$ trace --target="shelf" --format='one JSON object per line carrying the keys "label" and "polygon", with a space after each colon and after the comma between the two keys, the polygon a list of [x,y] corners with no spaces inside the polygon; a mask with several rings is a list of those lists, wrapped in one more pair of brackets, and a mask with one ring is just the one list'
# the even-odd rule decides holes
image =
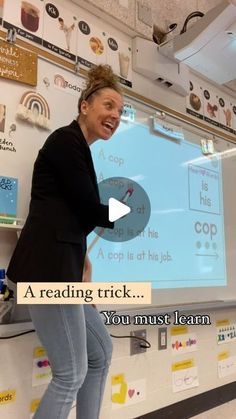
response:
{"label": "shelf", "polygon": [[[8,230],[6,231],[12,230],[18,232],[16,231],[21,231],[24,225],[24,220],[22,219],[17,218],[13,220],[9,220],[9,218],[6,218],[6,222],[0,222],[0,230]],[[0,218],[2,221],[4,217],[0,217]]]}

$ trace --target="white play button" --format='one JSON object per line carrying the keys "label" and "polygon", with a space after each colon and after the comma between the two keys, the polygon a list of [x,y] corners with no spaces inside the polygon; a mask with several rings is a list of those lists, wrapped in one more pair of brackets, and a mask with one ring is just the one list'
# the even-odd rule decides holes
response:
{"label": "white play button", "polygon": [[109,221],[112,222],[113,222],[121,218],[131,212],[131,208],[114,198],[109,198],[108,202],[109,204]]}

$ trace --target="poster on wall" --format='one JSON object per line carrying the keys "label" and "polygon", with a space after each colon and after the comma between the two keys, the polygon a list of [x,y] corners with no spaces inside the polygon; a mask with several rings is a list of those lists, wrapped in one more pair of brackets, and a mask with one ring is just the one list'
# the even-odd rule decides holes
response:
{"label": "poster on wall", "polygon": [[94,65],[105,64],[107,63],[107,40],[106,33],[101,29],[95,25],[90,23],[80,15],[78,23],[77,46],[77,63],[83,67],[88,69],[94,66]]}
{"label": "poster on wall", "polygon": [[14,8],[12,0],[4,0],[3,19],[3,27],[7,29],[15,28],[17,35],[22,37],[26,39],[27,41],[31,41],[38,44],[42,44],[43,17],[43,0],[32,0],[28,1],[14,0]]}
{"label": "poster on wall", "polygon": [[59,55],[72,61],[76,61],[76,49],[77,27],[77,18],[68,9],[64,8],[56,3],[49,3],[45,1],[44,11],[43,32],[43,46],[53,52]]}
{"label": "poster on wall", "polygon": [[0,25],[2,25],[2,21],[3,13],[4,0],[0,0]]}
{"label": "poster on wall", "polygon": [[127,86],[132,87],[132,81],[131,83],[132,75],[132,65],[131,61],[132,57],[131,50],[131,45],[119,39],[114,37],[111,35],[107,34],[107,64],[111,65],[114,71],[119,77],[121,83]]}
{"label": "poster on wall", "polygon": [[8,177],[1,175],[0,178],[0,222],[2,223],[7,222],[5,223],[10,223],[14,221],[14,220],[17,216],[17,200],[18,184],[18,180],[19,179],[15,178]]}
{"label": "poster on wall", "polygon": [[[13,134],[16,130],[16,124],[14,123],[8,124],[8,132],[6,128],[7,124],[7,120],[8,110],[6,104],[2,103],[0,103],[0,153],[5,152],[7,152],[5,153],[11,152],[15,153],[16,151],[15,142],[13,138]],[[0,202],[0,206],[1,208],[1,204]]]}

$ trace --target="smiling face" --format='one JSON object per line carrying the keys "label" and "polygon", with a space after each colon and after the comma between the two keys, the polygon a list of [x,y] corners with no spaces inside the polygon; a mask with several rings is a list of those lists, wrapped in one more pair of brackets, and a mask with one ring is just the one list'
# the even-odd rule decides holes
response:
{"label": "smiling face", "polygon": [[104,88],[99,90],[95,93],[94,97],[91,97],[91,101],[83,100],[81,104],[80,115],[79,120],[80,126],[86,139],[89,145],[99,138],[106,140],[110,138],[114,133],[118,127],[120,122],[121,115],[123,107],[123,99],[121,95],[113,89],[109,88]]}

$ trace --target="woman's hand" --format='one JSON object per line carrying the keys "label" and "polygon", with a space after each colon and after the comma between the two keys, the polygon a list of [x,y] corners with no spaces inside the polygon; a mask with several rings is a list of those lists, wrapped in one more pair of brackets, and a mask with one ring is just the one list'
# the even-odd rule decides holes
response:
{"label": "woman's hand", "polygon": [[82,282],[92,282],[92,265],[90,261],[87,253],[86,253],[84,262],[84,266],[83,273]]}
{"label": "woman's hand", "polygon": [[[92,265],[90,261],[87,252],[85,258],[84,262],[84,266],[83,273],[82,282],[92,282]],[[96,309],[96,305],[94,304],[91,305]]]}

